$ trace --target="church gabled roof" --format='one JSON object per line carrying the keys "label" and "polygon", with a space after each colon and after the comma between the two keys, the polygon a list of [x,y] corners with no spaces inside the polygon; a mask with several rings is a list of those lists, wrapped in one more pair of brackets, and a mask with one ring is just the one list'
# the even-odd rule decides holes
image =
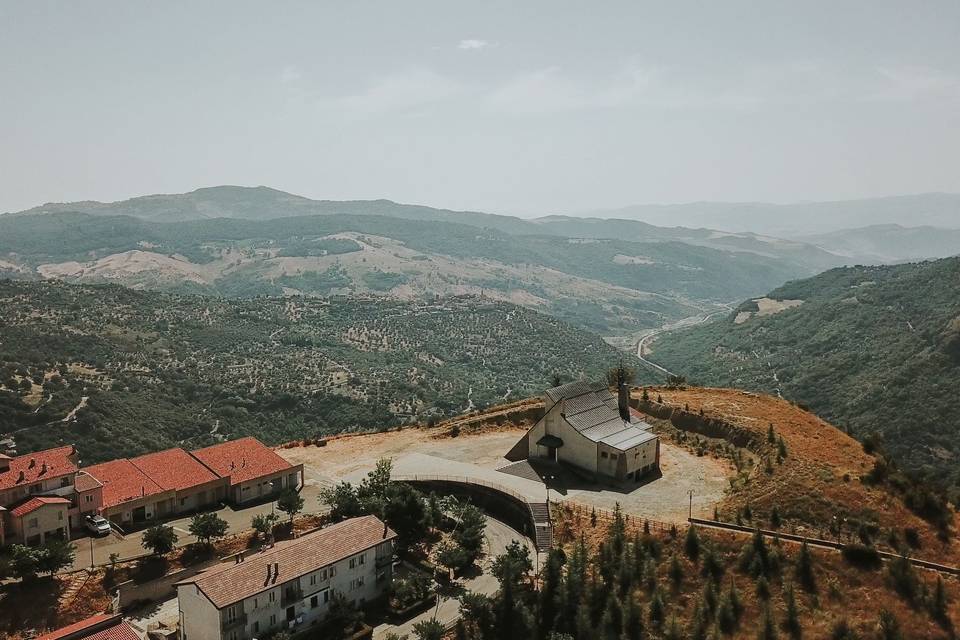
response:
{"label": "church gabled roof", "polygon": [[658,437],[650,431],[651,426],[631,411],[629,422],[619,415],[617,397],[605,385],[583,381],[577,381],[547,390],[545,394],[557,403],[563,402],[561,410],[564,418],[576,431],[593,442],[602,443],[620,450],[626,450]]}

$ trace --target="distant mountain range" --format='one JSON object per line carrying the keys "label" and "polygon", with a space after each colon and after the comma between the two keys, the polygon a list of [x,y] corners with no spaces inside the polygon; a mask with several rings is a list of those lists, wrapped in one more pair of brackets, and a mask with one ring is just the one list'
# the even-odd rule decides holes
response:
{"label": "distant mountain range", "polygon": [[785,282],[844,264],[892,262],[960,253],[960,233],[929,228],[873,227],[789,240],[748,232],[734,233],[703,228],[663,227],[636,220],[548,216],[531,220],[479,212],[446,210],[381,200],[337,202],[313,200],[265,187],[219,186],[181,194],[145,196],[115,203],[85,202],[46,205],[0,216],[0,276],[23,278],[56,278],[79,283],[113,282],[135,287],[230,296],[368,294],[407,300],[475,293],[532,307],[608,336],[623,336],[717,308],[717,304],[760,294]]}
{"label": "distant mountain range", "polygon": [[601,218],[623,218],[651,223],[711,228],[735,232],[747,231],[787,238],[826,233],[876,225],[905,224],[960,229],[960,194],[929,193],[920,194],[850,200],[783,204],[752,202],[731,203],[703,202],[668,205],[639,205],[585,212],[579,215]]}
{"label": "distant mountain range", "polygon": [[761,298],[747,301],[727,317],[707,324],[662,335],[653,343],[652,360],[698,384],[730,386],[781,394],[786,398],[804,404],[833,423],[850,428],[859,437],[875,434],[885,439],[885,447],[914,468],[925,467],[942,478],[960,479],[960,403],[956,391],[960,388],[960,258],[891,266],[838,268],[809,279],[789,283]]}

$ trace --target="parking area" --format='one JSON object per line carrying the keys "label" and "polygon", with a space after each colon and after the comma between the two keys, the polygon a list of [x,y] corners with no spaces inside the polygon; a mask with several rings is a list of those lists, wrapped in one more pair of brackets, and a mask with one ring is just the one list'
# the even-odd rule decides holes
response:
{"label": "parking area", "polygon": [[[464,473],[464,464],[477,467],[477,475],[488,481],[500,478],[503,484],[511,484],[510,474],[490,475],[491,471],[510,464],[503,456],[524,433],[524,429],[502,429],[474,434],[463,434],[455,438],[445,437],[442,429],[410,429],[398,432],[338,438],[321,447],[309,446],[279,450],[280,455],[292,463],[304,463],[307,486],[316,489],[344,479],[357,480],[382,457],[402,460],[404,473],[429,475],[449,472]],[[569,473],[551,481],[551,500],[567,500],[611,510],[618,502],[625,512],[663,521],[686,521],[692,495],[693,515],[704,517],[712,515],[714,505],[722,499],[734,470],[728,463],[706,456],[700,457],[680,447],[661,440],[661,477],[635,485],[596,484],[587,482]],[[443,465],[443,460],[462,464]],[[543,496],[547,490],[541,481]]]}

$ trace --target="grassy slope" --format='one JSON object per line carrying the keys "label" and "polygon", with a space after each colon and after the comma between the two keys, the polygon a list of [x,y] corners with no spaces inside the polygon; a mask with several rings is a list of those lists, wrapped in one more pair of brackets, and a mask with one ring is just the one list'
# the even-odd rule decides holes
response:
{"label": "grassy slope", "polygon": [[803,305],[768,317],[755,317],[737,326],[731,316],[711,324],[664,335],[655,344],[652,359],[696,382],[775,392],[779,387],[784,397],[807,405],[830,421],[848,428],[860,438],[872,433],[884,436],[886,448],[908,466],[960,478],[960,442],[956,425],[960,423],[960,408],[956,391],[960,386],[960,258],[924,263],[885,267],[858,267],[832,270],[810,279],[790,283],[768,294],[775,299],[804,299]]}

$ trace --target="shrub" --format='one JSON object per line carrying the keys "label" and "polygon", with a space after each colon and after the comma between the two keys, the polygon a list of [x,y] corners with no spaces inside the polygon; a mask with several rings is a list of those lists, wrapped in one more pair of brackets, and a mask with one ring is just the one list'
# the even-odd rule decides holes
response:
{"label": "shrub", "polygon": [[862,569],[874,570],[878,568],[882,565],[881,556],[874,547],[866,545],[853,543],[844,546],[841,551],[841,555],[849,564]]}

